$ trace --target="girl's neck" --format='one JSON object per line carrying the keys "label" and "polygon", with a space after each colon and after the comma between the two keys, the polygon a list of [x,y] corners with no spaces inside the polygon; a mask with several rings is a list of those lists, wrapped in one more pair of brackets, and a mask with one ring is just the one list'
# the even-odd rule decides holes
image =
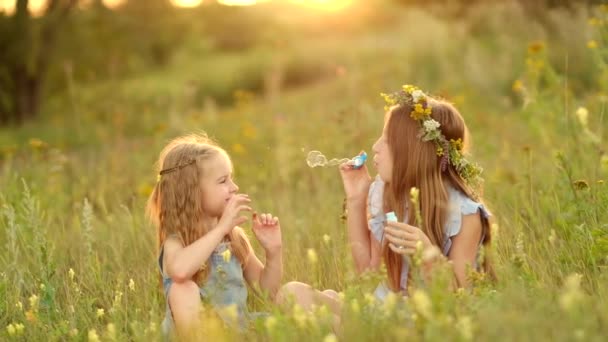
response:
{"label": "girl's neck", "polygon": [[201,223],[202,227],[206,228],[205,231],[210,231],[216,227],[219,221],[220,220],[216,217],[212,217],[206,216],[202,221]]}

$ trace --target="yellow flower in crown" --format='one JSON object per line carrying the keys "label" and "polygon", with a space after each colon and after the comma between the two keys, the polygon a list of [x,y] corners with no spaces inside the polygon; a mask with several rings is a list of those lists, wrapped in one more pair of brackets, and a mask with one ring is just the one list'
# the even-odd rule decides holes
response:
{"label": "yellow flower in crown", "polygon": [[444,151],[443,147],[439,146],[438,148],[437,146],[436,152],[437,156],[442,156],[444,155]]}
{"label": "yellow flower in crown", "polygon": [[462,140],[462,139],[459,138],[455,140],[454,139],[450,139],[450,144],[458,151],[463,151],[464,147]]}

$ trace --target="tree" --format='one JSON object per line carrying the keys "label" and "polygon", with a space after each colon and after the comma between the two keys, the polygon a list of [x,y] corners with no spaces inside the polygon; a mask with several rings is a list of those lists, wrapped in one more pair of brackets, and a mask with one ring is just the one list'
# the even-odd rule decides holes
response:
{"label": "tree", "polygon": [[36,116],[40,108],[43,86],[54,52],[58,32],[77,3],[77,0],[49,0],[43,15],[35,19],[28,10],[28,0],[16,0],[16,10],[11,16],[4,15],[0,17],[0,46],[4,53],[0,54],[0,124],[21,123]]}

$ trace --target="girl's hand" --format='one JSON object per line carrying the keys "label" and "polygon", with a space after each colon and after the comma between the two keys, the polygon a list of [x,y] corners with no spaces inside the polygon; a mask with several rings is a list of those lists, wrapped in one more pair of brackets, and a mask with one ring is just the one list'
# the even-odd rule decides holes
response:
{"label": "girl's hand", "polygon": [[280,253],[282,248],[282,240],[279,219],[268,213],[259,215],[255,212],[253,214],[253,225],[252,229],[257,239],[268,255],[270,254]]}
{"label": "girl's hand", "polygon": [[220,219],[218,223],[218,228],[223,230],[227,234],[236,226],[242,224],[248,220],[248,217],[244,216],[238,216],[241,211],[251,211],[252,209],[248,205],[251,201],[247,194],[235,194],[228,202]]}
{"label": "girl's hand", "polygon": [[364,164],[360,169],[354,169],[350,161],[340,165],[339,167],[346,195],[348,201],[365,200],[371,184],[371,178],[368,172],[367,166]]}
{"label": "girl's hand", "polygon": [[403,255],[412,255],[416,253],[418,243],[421,242],[423,250],[424,250],[432,245],[430,240],[422,230],[416,227],[404,223],[388,221],[384,231],[385,231],[385,236],[389,242],[389,248],[396,253]]}

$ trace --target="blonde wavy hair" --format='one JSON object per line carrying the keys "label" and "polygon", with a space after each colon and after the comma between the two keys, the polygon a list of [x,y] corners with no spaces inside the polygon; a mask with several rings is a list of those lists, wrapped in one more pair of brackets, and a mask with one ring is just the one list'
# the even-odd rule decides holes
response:
{"label": "blonde wavy hair", "polygon": [[[408,208],[408,224],[415,226],[415,209],[411,202],[409,194],[412,187],[419,188],[419,206],[423,224],[421,228],[433,244],[441,250],[445,235],[444,228],[448,213],[448,193],[445,187],[446,183],[474,200],[481,202],[481,198],[470,188],[451,163],[443,173],[441,169],[441,159],[437,156],[435,144],[423,141],[419,138],[420,124],[409,116],[413,109],[410,104],[401,104],[390,108],[385,117],[387,141],[393,160],[392,182],[385,184],[384,199],[386,210],[396,212],[400,221],[403,222],[403,208]],[[466,151],[469,142],[468,131],[463,118],[456,108],[448,102],[428,97],[432,104],[432,118],[441,124],[441,133],[448,139],[462,139]],[[383,246],[383,256],[386,264],[390,289],[399,292],[402,263],[402,257],[387,246]],[[490,221],[481,215],[482,225],[483,245],[488,246],[491,242]],[[482,269],[494,280],[495,276],[491,263],[489,253],[485,253]]]}
{"label": "blonde wavy hair", "polygon": [[[178,236],[183,246],[188,246],[203,236],[215,227],[205,226],[206,214],[203,209],[203,189],[200,182],[205,177],[209,162],[221,155],[231,160],[226,151],[205,135],[191,134],[174,139],[161,151],[157,164],[157,172],[159,179],[147,202],[147,214],[157,228],[157,252],[159,254],[165,241],[169,236]],[[242,265],[246,264],[250,248],[249,242],[242,228],[236,227],[227,235],[227,239],[231,244],[232,253],[236,256]],[[209,273],[209,261],[208,259],[194,275],[192,280],[200,284],[205,281]],[[171,170],[161,175],[161,170]]]}

